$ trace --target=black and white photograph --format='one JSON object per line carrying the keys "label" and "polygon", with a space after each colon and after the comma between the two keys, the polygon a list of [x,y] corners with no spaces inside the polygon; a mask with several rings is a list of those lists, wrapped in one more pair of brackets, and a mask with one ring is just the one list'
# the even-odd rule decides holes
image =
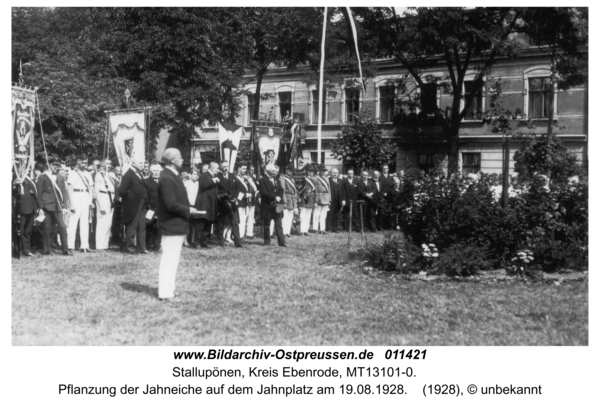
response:
{"label": "black and white photograph", "polygon": [[10,346],[338,346],[589,346],[589,245],[588,50],[589,9],[585,7],[201,7],[11,7],[11,189]]}

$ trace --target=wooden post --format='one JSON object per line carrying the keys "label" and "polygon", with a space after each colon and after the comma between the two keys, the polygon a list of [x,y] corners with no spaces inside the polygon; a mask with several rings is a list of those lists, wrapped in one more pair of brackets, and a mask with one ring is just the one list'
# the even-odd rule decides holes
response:
{"label": "wooden post", "polygon": [[348,245],[348,249],[350,249],[351,243],[352,225],[352,208],[353,208],[352,204],[353,204],[352,200],[350,200],[350,208],[349,206],[350,212],[349,218],[349,222]]}
{"label": "wooden post", "polygon": [[360,219],[361,231],[361,239],[365,238],[364,237],[364,233],[363,216],[363,202],[359,200]]}
{"label": "wooden post", "polygon": [[510,141],[508,136],[504,136],[503,149],[502,187],[501,198],[501,207],[506,208],[508,204],[508,193],[509,181],[508,177],[509,175],[510,153]]}

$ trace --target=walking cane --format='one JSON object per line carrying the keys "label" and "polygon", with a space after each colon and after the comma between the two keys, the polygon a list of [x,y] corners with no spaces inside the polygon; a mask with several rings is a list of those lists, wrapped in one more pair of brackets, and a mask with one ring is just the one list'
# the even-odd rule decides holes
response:
{"label": "walking cane", "polygon": [[348,245],[348,249],[350,249],[351,242],[352,224],[352,205],[353,203],[351,199],[350,202],[350,207],[349,224]]}

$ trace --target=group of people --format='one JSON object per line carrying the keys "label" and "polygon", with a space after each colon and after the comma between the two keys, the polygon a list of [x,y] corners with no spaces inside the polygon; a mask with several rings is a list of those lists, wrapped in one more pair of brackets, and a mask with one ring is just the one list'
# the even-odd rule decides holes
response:
{"label": "group of people", "polygon": [[[294,222],[298,225],[297,235],[304,236],[316,233],[347,231],[351,221],[354,230],[382,230],[385,221],[378,207],[381,201],[399,192],[400,180],[389,173],[389,167],[384,164],[381,175],[377,170],[370,179],[366,171],[356,178],[352,169],[343,178],[335,168],[330,171],[323,165],[307,164],[301,184],[296,184],[297,176],[293,167],[287,167],[280,173],[279,167],[268,163],[262,177],[257,178],[252,166],[238,165],[235,172],[230,171],[229,162],[224,160],[194,167],[190,174],[180,174],[186,192],[187,204],[200,213],[189,219],[189,230],[183,244],[195,248],[208,248],[211,239],[221,246],[231,244],[242,248],[245,240],[253,239],[256,220],[260,221],[264,244],[268,246],[275,235],[279,246],[287,246],[286,239],[291,237]],[[129,169],[123,175],[119,166],[113,168],[110,160],[89,162],[87,156],[82,156],[68,164],[55,158],[48,165],[36,163],[33,176],[14,180],[14,192],[19,194],[19,224],[21,249],[24,256],[32,256],[33,223],[38,222],[41,232],[36,248],[44,254],[52,254],[54,244],[59,245],[64,255],[72,255],[76,249],[84,253],[107,249],[111,244],[128,253],[146,254],[150,251],[160,251],[162,236],[158,221],[157,211],[159,177],[164,168],[160,163],[150,164],[141,159],[133,158]],[[340,229],[340,215],[343,225]]]}
{"label": "group of people", "polygon": [[[243,247],[242,240],[253,216],[251,211],[256,205],[260,205],[260,218],[262,223],[264,245],[270,245],[273,226],[280,247],[287,247],[286,239],[291,233],[291,216],[300,210],[301,235],[307,235],[312,215],[313,230],[324,234],[328,215],[332,232],[337,232],[337,219],[348,203],[347,214],[354,215],[355,207],[365,198],[368,218],[377,224],[377,202],[388,194],[388,181],[392,181],[388,166],[384,167],[384,177],[376,171],[372,179],[368,179],[367,172],[363,172],[361,179],[354,179],[353,171],[349,171],[347,179],[340,179],[338,169],[333,169],[330,177],[325,166],[308,165],[302,188],[296,187],[292,168],[286,168],[283,174],[273,163],[265,165],[265,175],[257,180],[248,174],[244,165],[239,166],[235,174],[230,171],[229,162],[225,160],[208,164],[202,173],[193,172],[187,186],[180,176],[183,160],[178,149],[170,148],[164,152],[162,160],[165,166],[158,183],[157,202],[158,225],[162,235],[163,249],[159,269],[158,299],[170,301],[175,298],[175,282],[177,269],[186,236],[191,232],[200,240],[200,247],[207,248],[207,238],[212,232],[222,246],[230,234],[236,247]],[[394,185],[392,191],[399,191],[396,186],[397,182],[393,180]]]}
{"label": "group of people", "polygon": [[124,250],[147,254],[146,241],[156,250],[160,250],[160,236],[155,218],[146,219],[146,211],[155,209],[158,176],[162,168],[154,164],[152,174],[148,163],[134,159],[132,169],[122,175],[119,165],[113,169],[111,160],[96,161],[90,166],[86,155],[73,160],[69,166],[57,159],[50,160],[49,164],[37,163],[34,167],[33,175],[15,179],[13,185],[14,201],[18,201],[17,212],[19,220],[20,248],[24,256],[33,256],[32,246],[34,223],[39,223],[42,236],[36,241],[37,247],[43,254],[50,255],[54,244],[59,244],[64,255],[72,255],[76,248],[85,253],[108,249],[110,243],[119,246],[123,243]]}

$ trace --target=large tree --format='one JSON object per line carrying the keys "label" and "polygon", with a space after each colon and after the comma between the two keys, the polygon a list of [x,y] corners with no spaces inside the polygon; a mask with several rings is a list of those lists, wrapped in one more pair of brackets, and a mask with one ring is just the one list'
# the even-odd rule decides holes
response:
{"label": "large tree", "polygon": [[[254,105],[259,106],[261,98],[261,90],[263,79],[274,66],[285,66],[289,69],[294,69],[299,65],[305,63],[308,58],[308,53],[317,47],[320,40],[315,28],[320,25],[322,18],[322,9],[294,7],[290,8],[276,7],[249,7],[240,10],[245,25],[244,29],[249,35],[251,56],[246,67],[254,72],[254,77],[252,81],[256,83],[256,90],[254,96]],[[259,108],[255,108],[251,119],[257,120],[259,115]]]}
{"label": "large tree", "polygon": [[[49,154],[64,157],[78,152],[98,155],[102,153],[106,124],[104,110],[119,107],[124,99],[123,92],[131,83],[117,75],[109,55],[101,51],[90,35],[101,21],[101,17],[91,9],[75,8],[12,8],[12,63],[13,81],[18,81],[20,63],[22,62],[24,84],[38,88],[42,127],[35,128],[38,135],[43,129]],[[43,150],[40,136],[36,136],[36,150],[39,159]]]}
{"label": "large tree", "polygon": [[156,115],[161,124],[176,129],[182,142],[189,142],[195,132],[195,127],[202,127],[206,121],[230,120],[239,110],[239,98],[244,72],[251,54],[251,44],[242,9],[228,8],[117,8],[106,11],[115,22],[112,31],[104,45],[113,50],[120,75],[136,83],[135,97],[150,103],[166,107]]}
{"label": "large tree", "polygon": [[[447,148],[449,172],[458,172],[459,136],[460,125],[471,107],[468,99],[461,110],[461,102],[464,98],[464,84],[467,73],[475,72],[475,86],[482,87],[486,76],[500,57],[513,57],[519,47],[519,39],[513,35],[520,15],[519,11],[503,8],[480,8],[470,9],[453,7],[455,8],[414,8],[400,16],[391,8],[373,8],[357,10],[363,20],[365,39],[378,45],[380,56],[393,59],[401,63],[408,73],[407,77],[414,85],[407,83],[398,83],[399,87],[409,91],[415,86],[422,89],[427,84],[434,83],[453,96],[450,119],[439,120],[438,124],[443,126]],[[433,78],[426,73],[428,68],[445,69],[447,74],[441,78]]]}
{"label": "large tree", "polygon": [[232,119],[238,112],[243,75],[249,64],[251,48],[242,9],[210,8],[14,8],[12,12],[13,38],[12,81],[18,81],[19,63],[22,59],[25,83],[39,88],[44,131],[50,153],[64,156],[78,152],[102,154],[106,122],[104,111],[125,107],[125,90],[129,87],[131,94],[130,107],[152,106],[152,128],[154,135],[160,127],[176,129],[184,143],[190,140],[196,129],[208,121]]}

